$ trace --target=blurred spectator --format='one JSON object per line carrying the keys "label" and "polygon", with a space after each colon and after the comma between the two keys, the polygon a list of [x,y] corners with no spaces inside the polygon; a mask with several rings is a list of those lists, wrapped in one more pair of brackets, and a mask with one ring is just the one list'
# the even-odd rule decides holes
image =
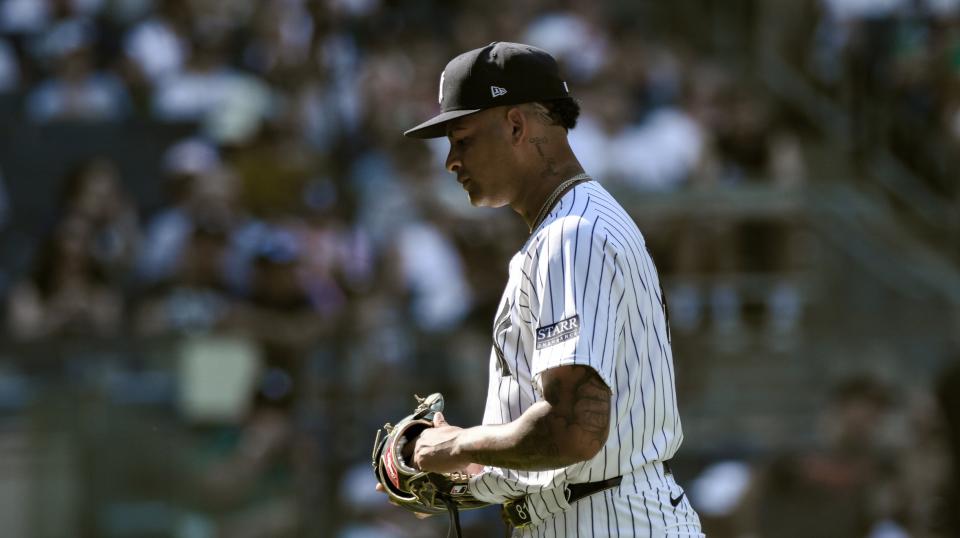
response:
{"label": "blurred spectator", "polygon": [[356,224],[346,208],[349,204],[339,196],[331,181],[318,181],[307,185],[304,197],[309,211],[303,220],[288,224],[290,229],[303,249],[303,262],[304,284],[316,310],[325,316],[342,313],[349,307],[350,301],[370,291],[378,278],[375,254],[369,232]]}
{"label": "blurred spectator", "polygon": [[10,222],[11,214],[11,201],[9,197],[7,185],[8,179],[4,176],[3,169],[0,167],[0,230]]}
{"label": "blurred spectator", "polygon": [[[927,536],[931,529],[930,510],[925,507],[938,489],[936,478],[941,460],[935,446],[931,448],[927,442],[926,428],[903,430],[903,418],[910,415],[910,409],[892,393],[891,388],[869,376],[854,376],[840,383],[833,389],[830,402],[822,411],[823,431],[822,444],[809,452],[779,456],[755,473],[751,488],[736,505],[727,507],[722,513],[726,519],[711,522],[723,526],[734,537],[738,532],[758,536],[820,536],[824,537],[875,536]],[[918,488],[911,484],[911,477],[917,476],[911,464],[919,457],[934,467]]]}
{"label": "blurred spectator", "polygon": [[190,44],[174,22],[162,14],[158,13],[138,23],[129,30],[124,38],[124,52],[136,71],[137,76],[152,84],[161,84],[166,79],[180,72],[190,52]]}
{"label": "blurred spectator", "polygon": [[465,268],[460,252],[450,236],[453,226],[437,196],[431,176],[424,169],[429,161],[424,159],[407,167],[397,159],[409,158],[394,154],[372,152],[355,166],[353,179],[359,192],[358,201],[359,221],[369,232],[374,243],[388,261],[386,273],[381,275],[405,303],[415,327],[426,333],[443,333],[458,326],[473,307],[473,293],[465,276]]}
{"label": "blurred spectator", "polygon": [[6,40],[0,39],[0,94],[11,92],[18,89],[20,84],[20,69],[18,60],[14,50]]}
{"label": "blurred spectator", "polygon": [[944,421],[945,433],[948,442],[949,460],[948,473],[942,481],[942,493],[935,498],[942,499],[935,508],[934,514],[936,529],[944,536],[954,536],[960,525],[960,511],[955,507],[960,506],[960,356],[957,356],[941,374],[937,380],[936,395]]}
{"label": "blurred spectator", "polygon": [[698,167],[703,157],[706,134],[700,124],[682,108],[673,106],[660,106],[641,116],[639,103],[631,100],[628,90],[615,81],[607,80],[583,90],[586,111],[571,134],[571,146],[582,150],[584,165],[597,177],[616,185],[639,191],[672,191],[682,187]]}
{"label": "blurred spectator", "polygon": [[814,81],[834,97],[849,116],[850,138],[858,164],[871,168],[874,151],[890,151],[925,182],[931,194],[953,204],[957,193],[953,170],[957,165],[948,146],[954,127],[952,116],[956,101],[956,49],[960,4],[955,0],[887,0],[875,2],[856,0],[818,0],[820,19],[809,37],[807,66]]}
{"label": "blurred spectator", "polygon": [[[0,170],[0,232],[5,232],[11,221],[11,202],[7,188],[7,180],[4,176],[2,167]],[[8,290],[12,283],[12,279],[19,276],[16,271],[9,267],[2,267],[0,270],[0,296],[6,296]]]}
{"label": "blurred spectator", "polygon": [[298,135],[293,126],[276,121],[261,127],[255,136],[241,146],[233,147],[226,156],[231,168],[237,173],[239,203],[257,217],[266,219],[295,214],[305,205],[303,198],[308,185],[319,171],[328,167]]}
{"label": "blurred spectator", "polygon": [[[769,274],[776,276],[775,282],[764,292],[765,325],[775,349],[788,348],[798,328],[802,312],[800,291],[793,277],[799,266],[800,237],[790,213],[774,218],[749,216],[737,220],[709,217],[682,220],[678,225],[682,239],[672,247],[676,274],[692,277],[675,283],[670,294],[674,326],[679,332],[698,329],[708,310],[713,329],[720,336],[737,334],[741,328],[744,315],[744,291],[733,282],[732,275]],[[760,186],[779,191],[784,198],[791,197],[803,183],[806,171],[798,137],[788,128],[767,97],[731,80],[708,65],[691,80],[687,106],[708,135],[704,138],[703,154],[691,178],[691,187],[700,191],[730,187],[748,188]],[[735,336],[725,342],[738,342]]]}
{"label": "blurred spectator", "polygon": [[747,462],[731,459],[709,464],[691,484],[690,491],[691,499],[701,516],[704,530],[713,538],[731,538],[739,536],[751,536],[742,529],[752,527],[751,522],[744,520],[744,505],[751,483],[755,479],[753,470]]}
{"label": "blurred spectator", "polygon": [[48,0],[8,0],[0,5],[0,31],[12,34],[29,34],[36,33],[44,29],[49,22],[51,13],[51,6]]}
{"label": "blurred spectator", "polygon": [[[264,346],[276,365],[288,370],[287,377],[297,373],[295,366],[313,345],[318,343],[321,336],[329,332],[333,323],[324,321],[320,316],[307,286],[308,273],[302,244],[293,232],[280,226],[275,226],[267,232],[258,246],[253,262],[252,282],[248,301],[237,310],[231,322],[244,333],[252,335]],[[273,390],[264,396],[290,406],[290,395],[281,390]]]}
{"label": "blurred spectator", "polygon": [[[227,319],[224,328],[249,337],[262,350],[264,362],[251,413],[244,422],[239,441],[232,454],[209,471],[206,478],[208,492],[222,502],[236,503],[250,497],[262,481],[271,479],[270,471],[277,466],[302,465],[306,463],[294,457],[298,448],[310,441],[294,428],[298,409],[305,395],[306,382],[303,377],[306,362],[312,350],[336,330],[337,320],[322,318],[315,308],[306,287],[302,248],[294,235],[280,227],[274,227],[260,245],[254,261],[251,292],[247,302],[238,303]],[[273,536],[294,533],[301,523],[295,502],[285,511],[286,517],[281,527],[263,535]],[[272,518],[255,518],[246,523],[258,526],[275,522]],[[298,473],[306,473],[309,469],[298,468]]]}
{"label": "blurred spectator", "polygon": [[704,142],[704,131],[682,108],[663,107],[650,113],[642,122],[623,131],[612,143],[610,158],[612,175],[641,190],[673,190],[686,181],[701,160]]}
{"label": "blurred spectator", "polygon": [[892,516],[892,522],[908,531],[910,536],[950,536],[943,532],[943,509],[950,501],[949,494],[943,495],[954,481],[951,475],[955,460],[950,437],[950,410],[938,407],[938,394],[924,383],[910,391],[902,412],[900,439],[894,441],[897,451],[897,481],[893,496],[885,500]]}
{"label": "blurred spectator", "polygon": [[715,134],[715,155],[719,162],[719,182],[732,184],[754,182],[768,183],[780,187],[794,186],[802,181],[804,173],[802,156],[799,152],[799,141],[778,116],[770,99],[756,91],[739,85],[732,85],[715,96],[718,100],[716,113],[712,115],[709,127]]}
{"label": "blurred spectator", "polygon": [[255,35],[249,42],[243,52],[244,62],[255,71],[281,83],[285,82],[285,78],[294,75],[303,70],[303,66],[309,64],[314,35],[314,22],[303,0],[269,0],[258,5],[259,14],[254,15],[254,27]]}
{"label": "blurred spectator", "polygon": [[909,0],[823,0],[824,7],[831,17],[842,22],[853,20],[884,17],[893,14],[909,5]]}
{"label": "blurred spectator", "polygon": [[562,12],[554,12],[545,14],[533,20],[527,29],[522,41],[549,51],[560,61],[564,63],[568,75],[578,82],[590,80],[602,69],[610,54],[608,39],[604,28],[590,19],[588,13]]}
{"label": "blurred spectator", "polygon": [[223,269],[229,245],[229,229],[224,227],[223,223],[215,220],[201,220],[190,225],[186,241],[177,254],[172,272],[157,280],[147,290],[137,312],[136,326],[139,333],[147,336],[193,332],[205,332],[221,328],[235,306],[235,298],[231,295]]}
{"label": "blurred spectator", "polygon": [[238,191],[237,178],[223,166],[216,148],[199,139],[189,139],[180,142],[169,148],[165,156],[164,164],[169,204],[156,213],[148,222],[142,248],[137,262],[137,277],[144,285],[151,285],[171,277],[180,262],[197,222],[202,221],[219,228],[229,234],[242,218],[238,202]]}
{"label": "blurred spectator", "polygon": [[14,338],[33,341],[58,337],[96,336],[104,337],[117,335],[122,327],[123,298],[119,290],[110,286],[104,269],[87,247],[92,243],[92,229],[89,223],[78,217],[64,219],[38,251],[31,274],[13,286],[7,302],[7,318],[9,332]]}
{"label": "blurred spectator", "polygon": [[237,298],[230,276],[234,239],[245,218],[238,204],[239,193],[236,175],[221,164],[217,151],[201,140],[190,138],[171,147],[165,157],[170,204],[156,213],[148,223],[137,262],[137,279],[144,293],[138,316],[138,327],[145,334],[167,333],[194,330],[207,331],[219,328],[233,311]]}
{"label": "blurred spectator", "polygon": [[472,294],[464,277],[463,263],[453,244],[437,227],[428,221],[409,223],[397,232],[395,255],[399,258],[399,276],[410,299],[410,309],[417,326],[425,332],[443,331],[459,325],[472,306]]}
{"label": "blurred spectator", "polygon": [[78,165],[67,175],[61,196],[60,214],[68,218],[76,218],[86,222],[90,229],[91,242],[89,246],[90,254],[106,272],[113,284],[124,284],[139,246],[140,232],[136,208],[121,184],[118,170],[112,161],[100,158],[87,161]]}
{"label": "blurred spectator", "polygon": [[54,66],[52,77],[40,83],[28,96],[27,109],[30,118],[39,122],[70,120],[93,121],[110,121],[122,119],[129,111],[128,96],[119,79],[110,73],[96,70],[94,52],[95,30],[88,21],[80,19],[68,19],[57,24],[40,41],[40,51]]}
{"label": "blurred spectator", "polygon": [[316,151],[323,152],[331,151],[337,143],[346,133],[347,126],[341,123],[342,112],[338,102],[339,98],[331,88],[315,78],[307,77],[298,82],[297,86],[291,93],[287,113],[293,116],[292,120],[295,124],[303,140],[312,146]]}
{"label": "blurred spectator", "polygon": [[271,111],[272,102],[271,90],[260,80],[232,68],[226,59],[225,43],[217,41],[213,38],[206,36],[196,42],[192,53],[183,70],[160,80],[153,97],[153,108],[156,119],[167,122],[181,122],[190,121],[202,123],[205,134],[220,142],[231,144],[244,142],[257,132],[261,122]]}

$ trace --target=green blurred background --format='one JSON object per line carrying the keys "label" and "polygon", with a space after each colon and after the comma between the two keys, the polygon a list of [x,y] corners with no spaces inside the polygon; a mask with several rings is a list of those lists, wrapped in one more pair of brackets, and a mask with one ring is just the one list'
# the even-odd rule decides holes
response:
{"label": "green blurred background", "polygon": [[[447,142],[403,139],[399,133],[435,112],[438,74],[452,56],[495,40],[532,42],[557,56],[584,111],[570,141],[588,172],[619,197],[641,226],[662,276],[670,309],[678,390],[685,440],[673,466],[711,537],[927,537],[960,535],[960,395],[960,3],[956,0],[611,0],[607,1],[277,0],[0,0],[0,296],[5,304],[0,352],[0,536],[139,538],[444,536],[446,521],[415,521],[375,493],[368,460],[375,428],[410,411],[413,393],[444,392],[450,423],[472,425],[481,420],[493,311],[507,276],[507,261],[527,237],[522,221],[508,210],[474,209],[442,166]],[[502,535],[497,511],[463,514],[467,536]]]}

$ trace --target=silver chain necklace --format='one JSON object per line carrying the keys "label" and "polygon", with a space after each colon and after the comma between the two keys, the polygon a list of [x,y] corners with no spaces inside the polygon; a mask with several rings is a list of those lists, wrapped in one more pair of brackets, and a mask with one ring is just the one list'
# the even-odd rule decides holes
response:
{"label": "silver chain necklace", "polygon": [[530,232],[536,229],[541,223],[560,195],[569,187],[581,182],[588,181],[592,178],[586,173],[580,173],[560,183],[548,197],[540,209],[535,220],[530,227]]}

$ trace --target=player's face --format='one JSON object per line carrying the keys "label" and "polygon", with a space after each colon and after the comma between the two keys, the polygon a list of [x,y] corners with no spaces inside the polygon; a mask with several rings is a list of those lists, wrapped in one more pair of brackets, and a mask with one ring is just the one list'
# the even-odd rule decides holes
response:
{"label": "player's face", "polygon": [[446,162],[447,170],[457,175],[457,180],[467,192],[472,205],[477,206],[500,207],[509,204],[516,195],[516,189],[511,180],[511,172],[514,161],[513,151],[509,141],[509,130],[504,121],[500,107],[486,110],[452,121],[448,127],[448,138],[450,148]]}

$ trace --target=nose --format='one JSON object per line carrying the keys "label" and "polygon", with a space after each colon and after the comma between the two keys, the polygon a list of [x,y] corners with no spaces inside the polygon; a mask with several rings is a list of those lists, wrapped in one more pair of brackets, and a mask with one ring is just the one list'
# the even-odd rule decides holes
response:
{"label": "nose", "polygon": [[457,173],[462,166],[462,164],[458,155],[455,155],[454,148],[451,146],[446,159],[445,166],[448,171],[452,173]]}

